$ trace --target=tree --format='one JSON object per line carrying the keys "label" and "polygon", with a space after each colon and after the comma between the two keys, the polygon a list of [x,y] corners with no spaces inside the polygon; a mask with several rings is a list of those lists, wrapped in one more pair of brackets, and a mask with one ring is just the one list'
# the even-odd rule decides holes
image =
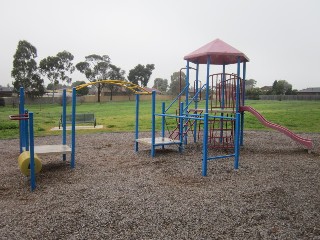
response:
{"label": "tree", "polygon": [[22,41],[19,41],[17,49],[15,55],[14,53],[13,68],[11,72],[11,76],[16,80],[12,84],[15,92],[19,92],[20,87],[24,87],[25,91],[28,96],[35,97],[43,96],[44,92],[43,80],[40,76],[35,58],[37,57],[37,49],[33,45],[23,39]]}
{"label": "tree", "polygon": [[[118,67],[112,64],[110,64],[109,67],[110,67],[110,71],[108,73],[108,79],[113,80],[125,80],[125,71]],[[110,101],[112,101],[113,93],[114,92],[119,90],[120,88],[119,86],[112,84],[106,84],[107,87],[110,91]]]}
{"label": "tree", "polygon": [[252,79],[247,79],[249,80],[245,80],[245,88],[246,90],[253,89],[255,86],[257,82],[256,80]]}
{"label": "tree", "polygon": [[74,56],[70,53],[66,51],[62,51],[64,52],[60,52],[55,56],[49,56],[45,58],[40,61],[40,71],[43,75],[47,77],[52,84],[53,88],[53,103],[54,101],[54,90],[56,89],[56,85],[61,81],[62,83],[64,82],[69,83],[73,80],[67,75],[73,73],[74,69],[75,69],[72,63]]}
{"label": "tree", "polygon": [[258,100],[260,99],[259,95],[260,97],[261,92],[260,88],[253,88],[246,90],[246,98],[254,100]]}
{"label": "tree", "polygon": [[169,88],[169,92],[173,95],[177,95],[184,89],[186,85],[186,81],[185,80],[186,76],[184,72],[181,72],[181,87],[180,84],[180,72],[174,72],[171,76],[171,82]]}
{"label": "tree", "polygon": [[[46,88],[48,90],[53,90],[54,88],[53,83],[49,83]],[[63,85],[59,83],[60,84],[55,85],[56,88],[63,88],[67,86],[65,85]]]}
{"label": "tree", "polygon": [[[132,69],[129,71],[128,80],[133,83],[139,85],[143,87],[147,86],[148,83],[153,70],[155,69],[155,65],[153,64],[147,64],[146,66],[139,64],[133,69]],[[140,81],[140,85],[139,83]]]}
{"label": "tree", "polygon": [[[77,70],[84,74],[85,74],[86,78],[91,82],[94,82],[99,80],[103,80],[108,78],[108,71],[110,67],[110,59],[108,55],[104,55],[100,56],[101,55],[91,54],[93,55],[86,56],[84,62],[79,62],[76,66]],[[103,86],[102,84],[98,83],[98,102],[100,102],[100,97]]]}
{"label": "tree", "polygon": [[[87,86],[82,88],[78,90],[77,91],[77,95],[82,96],[87,95],[89,93],[89,89]],[[71,86],[73,87],[77,87],[78,86],[87,83],[84,81],[75,81],[77,82],[73,82]]]}
{"label": "tree", "polygon": [[292,90],[292,85],[290,84],[285,80],[275,80],[272,87],[272,93],[275,95],[287,95],[291,94]]}
{"label": "tree", "polygon": [[157,78],[154,81],[153,89],[154,88],[155,88],[162,92],[166,92],[168,87],[168,81],[167,79]]}

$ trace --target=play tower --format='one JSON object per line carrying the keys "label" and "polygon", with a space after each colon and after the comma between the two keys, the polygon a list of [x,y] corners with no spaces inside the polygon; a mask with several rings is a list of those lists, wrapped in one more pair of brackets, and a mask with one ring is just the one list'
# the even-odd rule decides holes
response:
{"label": "play tower", "polygon": [[[240,146],[243,145],[244,111],[250,112],[265,126],[283,133],[309,150],[313,147],[312,140],[303,138],[293,133],[284,127],[267,121],[262,115],[250,106],[245,106],[245,87],[246,63],[250,60],[246,55],[238,50],[219,39],[217,39],[185,56],[186,64],[185,73],[186,78],[179,81],[185,81],[185,87],[167,108],[163,102],[161,113],[156,113],[156,93],[152,92],[152,125],[151,138],[139,138],[136,130],[136,140],[135,149],[137,152],[139,143],[147,144],[151,146],[151,154],[154,158],[157,146],[163,148],[167,145],[178,145],[180,153],[191,138],[195,142],[202,141],[202,175],[207,176],[207,161],[225,158],[234,158],[234,168],[238,170],[239,162],[239,154]],[[218,149],[230,149],[229,154],[216,156],[209,156],[207,150],[211,148]],[[161,136],[156,138],[156,118],[161,118]],[[199,72],[201,64],[205,66],[205,82],[199,81]],[[236,64],[235,73],[227,73],[226,68],[230,68]],[[170,129],[167,123],[174,118],[176,125]],[[195,79],[192,85],[191,75],[191,69],[195,74]],[[194,90],[192,95],[190,89],[193,85]],[[172,110],[175,106],[177,110],[174,114]],[[169,131],[166,137],[166,129]],[[189,66],[192,64],[196,66]]]}
{"label": "play tower", "polygon": [[[186,73],[185,86],[177,97],[167,108],[163,102],[162,107],[162,113],[158,114],[155,111],[155,92],[153,92],[152,121],[152,138],[136,139],[136,143],[143,143],[151,145],[151,155],[155,157],[155,147],[161,146],[163,149],[165,145],[179,145],[179,151],[183,151],[183,146],[189,141],[187,137],[193,135],[193,141],[203,141],[202,162],[202,175],[207,176],[207,161],[224,158],[234,157],[234,168],[238,168],[240,142],[242,142],[243,131],[243,114],[240,113],[240,104],[243,105],[244,98],[243,93],[244,84],[242,83],[245,78],[245,72],[246,64],[249,60],[246,55],[219,39],[216,39],[184,57],[186,61]],[[231,154],[220,156],[208,156],[208,147],[219,148],[229,148],[235,150]],[[165,137],[165,124],[168,118],[173,118],[177,119],[177,126],[169,132],[169,137]],[[190,69],[195,70],[194,93],[192,97],[190,97],[189,89],[190,85]],[[161,137],[156,137],[155,126],[156,117],[160,117],[162,124]],[[205,83],[200,84],[199,75],[200,65],[205,65],[206,73],[206,78]],[[237,74],[229,74],[225,72],[226,65],[237,64]],[[210,74],[210,67],[213,65],[222,65],[222,73]],[[182,95],[185,100],[179,103],[177,114],[170,114],[170,110],[174,103],[182,99]],[[240,64],[243,63],[243,79],[240,78]],[[204,104],[200,104],[200,96],[202,91],[205,95],[203,100]],[[191,63],[195,64],[195,68],[190,66]]]}

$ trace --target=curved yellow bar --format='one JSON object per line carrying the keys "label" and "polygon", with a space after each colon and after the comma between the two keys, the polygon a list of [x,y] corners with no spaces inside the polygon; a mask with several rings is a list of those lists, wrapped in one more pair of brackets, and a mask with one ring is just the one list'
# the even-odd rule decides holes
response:
{"label": "curved yellow bar", "polygon": [[127,88],[128,89],[132,91],[136,94],[144,95],[148,95],[153,94],[137,84],[134,84],[130,82],[122,80],[98,80],[100,81],[91,82],[84,84],[78,85],[76,88],[76,90],[78,90],[88,86],[100,83],[105,84],[112,84]]}

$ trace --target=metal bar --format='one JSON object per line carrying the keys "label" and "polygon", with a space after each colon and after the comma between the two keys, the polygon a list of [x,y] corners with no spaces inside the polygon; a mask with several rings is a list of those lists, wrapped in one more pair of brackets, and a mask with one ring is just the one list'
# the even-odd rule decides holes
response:
{"label": "metal bar", "polygon": [[[199,99],[197,93],[198,93],[199,83],[199,63],[197,63],[196,66],[196,86],[195,91],[196,93],[194,97],[196,97],[195,100],[195,109],[198,109],[198,103]],[[194,142],[196,142],[197,138],[196,136],[197,134],[197,120],[195,120],[194,125],[194,135],[193,133],[194,138]],[[200,94],[201,94],[201,90],[200,89]],[[200,96],[201,99],[201,95]]]}
{"label": "metal bar", "polygon": [[238,57],[237,66],[237,77],[236,82],[237,80],[236,85],[236,112],[239,112],[240,96],[240,57]]}
{"label": "metal bar", "polygon": [[189,86],[187,84],[184,89],[180,92],[178,96],[174,99],[166,110],[165,112],[167,112],[175,102],[179,99],[180,99],[181,96],[186,89],[188,89]]}
{"label": "metal bar", "polygon": [[[62,144],[65,145],[66,145],[66,107],[67,103],[66,98],[66,89],[63,89],[63,94],[62,98],[63,102],[62,117]],[[64,152],[63,157],[63,161],[66,161],[66,155]]]}
{"label": "metal bar", "polygon": [[180,140],[179,149],[180,154],[182,151],[183,145],[182,147],[183,137],[183,125],[184,121],[183,110],[183,102],[181,102],[180,105],[179,120],[179,142]]}
{"label": "metal bar", "polygon": [[236,155],[234,154],[231,154],[227,155],[223,155],[219,156],[209,157],[208,160],[217,160],[225,158],[233,157]]}
{"label": "metal bar", "polygon": [[[167,114],[155,114],[155,116],[163,116],[163,115],[167,117],[178,118],[178,119],[182,118],[186,119],[203,120],[204,120],[204,118],[198,117],[193,117],[192,116],[201,116],[197,114],[188,114],[190,115],[188,116],[185,115],[180,116]],[[208,116],[208,119],[226,119],[235,120],[235,117],[230,117],[222,116],[224,117],[218,116]],[[191,116],[190,118],[189,116]]]}
{"label": "metal bar", "polygon": [[223,64],[223,71],[221,80],[222,86],[222,95],[221,108],[223,109],[225,106],[225,99],[224,101],[225,95],[225,64]]}
{"label": "metal bar", "polygon": [[36,187],[35,169],[34,151],[34,134],[33,117],[33,112],[30,112],[29,115],[30,134],[30,179],[31,191],[34,191]]}
{"label": "metal bar", "polygon": [[72,92],[72,123],[71,130],[72,128],[71,137],[71,167],[72,169],[75,168],[75,143],[76,145],[75,138],[75,127],[76,109],[76,89],[77,88],[73,87]]}
{"label": "metal bar", "polygon": [[[29,151],[29,117],[26,118],[22,121],[25,122],[25,140],[26,146],[25,144],[26,151]],[[28,110],[25,110],[25,115],[29,116],[28,115]]]}
{"label": "metal bar", "polygon": [[[165,136],[165,102],[162,102],[162,112],[163,116],[162,114],[161,130],[162,130],[161,133],[162,138],[166,137]],[[163,144],[162,149],[164,149],[164,145]]]}
{"label": "metal bar", "polygon": [[239,141],[239,135],[240,119],[240,113],[237,112],[236,115],[236,124],[235,131],[234,148],[235,152],[234,167],[236,169],[238,169],[239,165],[239,148],[240,150]]}
{"label": "metal bar", "polygon": [[208,113],[209,101],[209,93],[210,89],[209,85],[210,71],[210,56],[208,56],[207,59],[207,71],[206,86],[206,98],[205,109],[205,113]]}
{"label": "metal bar", "polygon": [[208,113],[205,113],[204,116],[204,122],[203,139],[203,148],[202,153],[203,151],[202,164],[202,176],[207,176],[207,156],[208,152],[207,154],[208,135]]}
{"label": "metal bar", "polygon": [[[243,70],[242,87],[242,106],[245,106],[245,87],[246,71],[246,62],[243,62]],[[241,115],[241,120],[240,137],[240,146],[243,146],[244,142],[243,144],[244,134],[244,113],[242,110]]]}
{"label": "metal bar", "polygon": [[[189,81],[190,79],[189,80],[190,76],[189,65],[189,60],[187,60],[187,64],[186,75],[186,85],[189,86]],[[188,104],[189,98],[188,100],[189,96],[189,87],[188,88],[186,92],[185,106],[187,107],[190,105]]]}
{"label": "metal bar", "polygon": [[[24,140],[24,132],[25,128],[24,122],[20,121],[19,122],[19,127],[20,149],[20,153],[24,152],[23,151],[24,145],[23,146]],[[23,87],[20,87],[19,104],[19,115],[20,115],[24,114],[24,91]]]}
{"label": "metal bar", "polygon": [[135,123],[135,152],[138,152],[139,148],[139,142],[138,144],[137,140],[139,137],[139,96],[141,95],[136,94],[136,114],[135,118],[136,116]]}
{"label": "metal bar", "polygon": [[152,91],[152,131],[151,136],[152,140],[151,138],[152,143],[151,150],[151,156],[154,157],[155,155],[155,106],[156,96],[156,92],[154,91]]}

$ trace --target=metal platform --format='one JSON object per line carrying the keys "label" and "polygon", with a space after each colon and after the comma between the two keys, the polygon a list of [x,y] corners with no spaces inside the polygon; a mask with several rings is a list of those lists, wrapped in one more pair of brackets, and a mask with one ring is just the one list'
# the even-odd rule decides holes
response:
{"label": "metal platform", "polygon": [[34,152],[38,154],[52,154],[63,153],[67,153],[71,152],[71,148],[67,145],[41,145],[37,146],[34,146]]}
{"label": "metal platform", "polygon": [[[182,143],[178,140],[175,140],[168,138],[156,137],[155,140],[155,145],[168,145],[179,144]],[[152,144],[152,138],[142,138],[135,140],[139,143],[140,143],[151,146]]]}

